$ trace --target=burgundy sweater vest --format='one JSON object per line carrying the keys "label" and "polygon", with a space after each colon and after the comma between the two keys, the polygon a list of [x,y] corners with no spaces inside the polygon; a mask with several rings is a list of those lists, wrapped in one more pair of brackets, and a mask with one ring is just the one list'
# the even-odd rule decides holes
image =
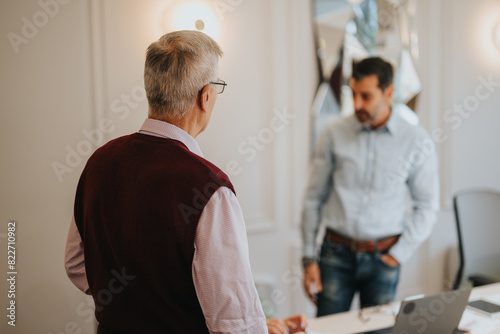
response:
{"label": "burgundy sweater vest", "polygon": [[113,140],[96,151],[89,159],[78,183],[74,210],[75,220],[84,245],[85,264],[87,277],[96,308],[95,314],[99,323],[98,334],[131,333],[208,333],[192,279],[192,267],[195,234],[200,215],[211,196],[219,187],[224,186],[234,190],[227,176],[213,164],[191,152],[179,141],[136,133]]}

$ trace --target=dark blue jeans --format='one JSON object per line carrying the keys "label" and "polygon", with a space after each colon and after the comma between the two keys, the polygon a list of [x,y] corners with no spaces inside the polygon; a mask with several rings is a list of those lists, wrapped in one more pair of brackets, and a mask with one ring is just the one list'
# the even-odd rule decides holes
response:
{"label": "dark blue jeans", "polygon": [[361,307],[365,307],[385,304],[394,300],[397,285],[399,278],[400,267],[391,267],[382,262],[380,258],[383,253],[356,253],[341,245],[331,242],[325,238],[322,245],[319,265],[321,272],[321,279],[323,288],[322,292],[318,294],[317,307],[317,316],[321,316],[336,313],[349,311],[353,297],[357,290],[360,294],[360,303]]}

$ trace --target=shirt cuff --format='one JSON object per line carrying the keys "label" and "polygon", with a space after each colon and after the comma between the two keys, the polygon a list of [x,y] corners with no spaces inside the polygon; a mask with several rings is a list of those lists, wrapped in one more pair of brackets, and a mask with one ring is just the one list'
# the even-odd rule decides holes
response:
{"label": "shirt cuff", "polygon": [[305,246],[304,244],[304,249],[303,256],[306,257],[316,258],[317,256],[316,252],[316,248],[314,244],[306,244]]}
{"label": "shirt cuff", "polygon": [[397,243],[390,249],[388,253],[395,259],[397,260],[400,265],[401,265],[408,260],[411,256],[413,252],[412,250],[407,247],[406,247],[401,243]]}

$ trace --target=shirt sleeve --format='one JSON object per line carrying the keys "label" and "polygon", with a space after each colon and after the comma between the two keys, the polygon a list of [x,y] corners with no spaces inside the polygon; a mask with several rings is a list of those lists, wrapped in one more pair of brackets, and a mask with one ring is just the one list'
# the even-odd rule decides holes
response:
{"label": "shirt sleeve", "polygon": [[70,226],[68,234],[65,252],[65,268],[68,276],[75,286],[85,293],[90,294],[89,286],[86,275],[84,253],[83,244],[73,216]]}
{"label": "shirt sleeve", "polygon": [[309,257],[315,257],[316,249],[315,241],[320,223],[321,213],[321,207],[326,200],[332,188],[332,177],[334,166],[334,160],[332,143],[329,128],[326,128],[321,134],[318,139],[310,168],[309,182],[306,191],[302,216],[302,234],[304,246],[303,255]]}
{"label": "shirt sleeve", "polygon": [[390,249],[389,254],[393,256],[400,264],[404,263],[416,250],[422,242],[426,240],[430,235],[437,218],[439,207],[439,192],[438,165],[434,142],[428,137],[417,142],[417,146],[416,152],[419,152],[419,157],[414,159],[413,169],[407,181],[413,203],[413,210],[397,243]]}
{"label": "shirt sleeve", "polygon": [[247,235],[242,212],[234,193],[226,187],[221,187],[212,196],[202,212],[197,228],[195,239],[195,251],[192,266],[193,283],[210,333],[227,333],[250,334],[268,333],[265,318],[254,283],[250,268]]}

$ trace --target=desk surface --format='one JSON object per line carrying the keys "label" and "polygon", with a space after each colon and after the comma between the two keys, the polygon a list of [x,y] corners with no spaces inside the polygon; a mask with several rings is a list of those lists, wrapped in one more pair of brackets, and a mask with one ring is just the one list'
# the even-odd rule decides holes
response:
{"label": "desk surface", "polygon": [[[393,326],[395,321],[395,314],[398,312],[400,303],[393,303],[393,304],[367,309],[363,311],[364,322],[360,319],[358,310],[329,316],[326,316],[310,320],[310,329],[315,332],[341,334],[350,334]],[[500,334],[500,319],[494,319],[475,312],[466,308],[464,314],[460,323],[460,327],[471,330],[471,334]],[[474,288],[469,299],[472,300],[500,294],[500,283]]]}

